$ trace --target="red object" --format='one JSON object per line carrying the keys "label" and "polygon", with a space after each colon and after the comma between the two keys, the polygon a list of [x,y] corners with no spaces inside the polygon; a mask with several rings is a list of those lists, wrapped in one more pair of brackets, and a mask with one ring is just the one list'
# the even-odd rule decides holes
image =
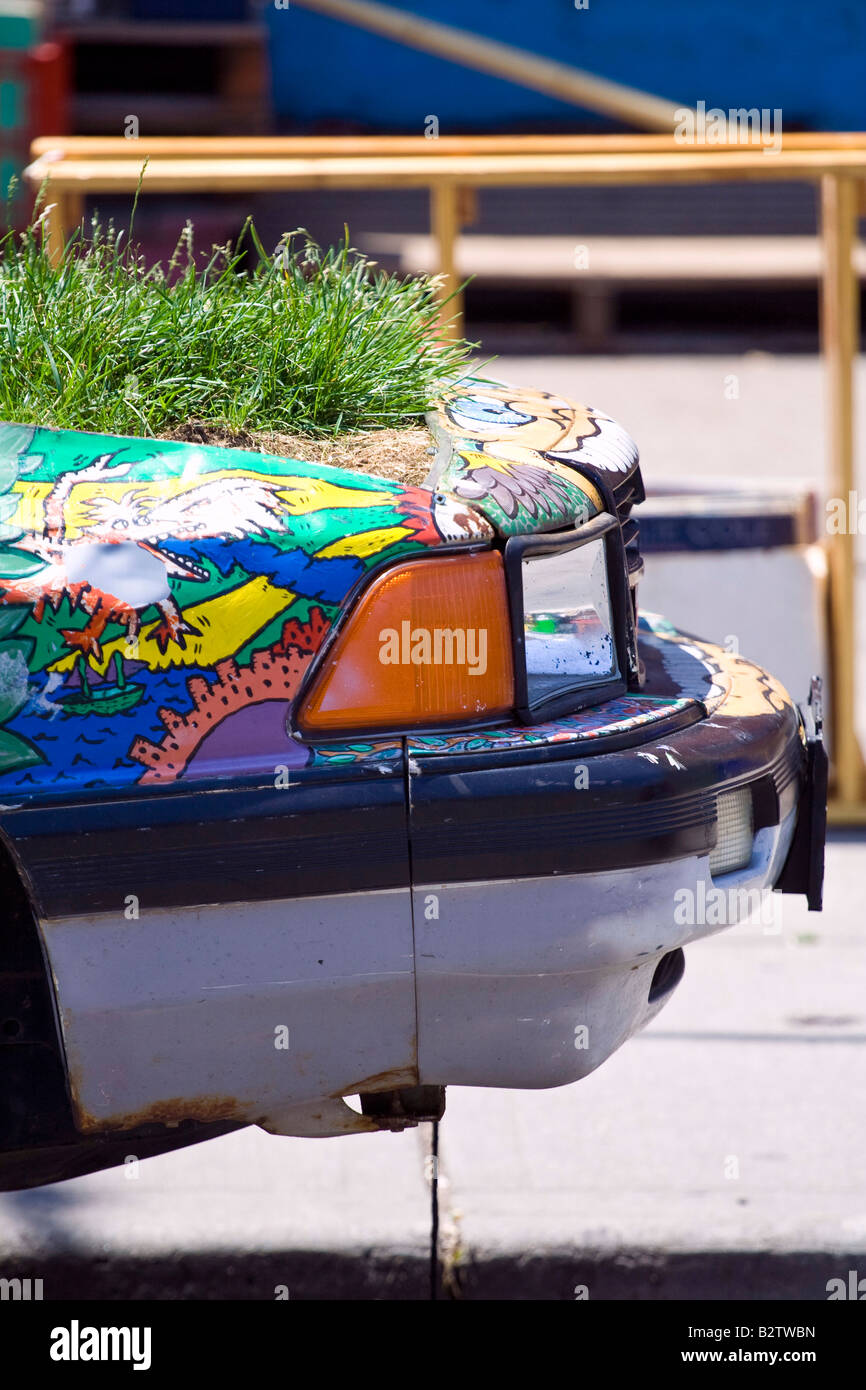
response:
{"label": "red object", "polygon": [[29,134],[30,140],[39,135],[65,134],[68,128],[70,73],[70,53],[68,43],[54,40],[41,43],[29,51],[27,59],[28,72],[31,86]]}
{"label": "red object", "polygon": [[[0,79],[19,83],[23,89],[22,101],[23,107],[21,124],[2,132],[2,153],[16,167],[17,175],[31,160],[30,148],[33,139],[41,135],[65,134],[68,130],[70,77],[71,66],[69,45],[62,41],[46,41],[26,50],[0,50]],[[20,228],[28,222],[32,213],[34,191],[20,183],[11,208],[5,207],[6,189],[0,189],[0,204],[4,208],[0,223],[9,217],[13,225]]]}

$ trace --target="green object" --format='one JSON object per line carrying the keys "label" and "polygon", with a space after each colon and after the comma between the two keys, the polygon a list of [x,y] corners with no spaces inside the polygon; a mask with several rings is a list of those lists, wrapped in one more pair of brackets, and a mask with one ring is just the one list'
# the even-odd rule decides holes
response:
{"label": "green object", "polygon": [[[0,0],[0,218],[5,223],[20,226],[30,207],[30,200],[21,187],[22,170],[28,159],[28,143],[30,135],[30,78],[26,63],[28,51],[39,41],[43,6],[36,0]],[[8,194],[13,180],[18,183],[11,200]]]}
{"label": "green object", "polygon": [[39,40],[39,7],[27,0],[7,0],[7,3],[0,3],[0,50],[26,50]]}
{"label": "green object", "polygon": [[25,90],[23,82],[5,79],[0,82],[0,131],[6,131],[23,127],[25,120]]}
{"label": "green object", "polygon": [[30,552],[14,548],[4,548],[0,545],[0,579],[17,579],[29,577],[45,567],[44,561]]}
{"label": "green object", "polygon": [[[445,491],[470,499],[503,536],[521,535],[540,530],[581,524],[596,514],[597,507],[583,487],[577,473],[572,480],[552,470],[543,472],[541,481],[534,477],[532,486],[523,486],[516,492],[503,487],[497,469],[490,464],[495,461],[495,443],[482,450],[473,440],[457,438],[454,444],[454,451],[439,480],[439,486]],[[505,468],[519,480],[522,464],[506,461]]]}
{"label": "green object", "polygon": [[535,615],[534,619],[526,624],[533,632],[548,633],[555,633],[557,629],[556,620],[554,617],[547,615]]}
{"label": "green object", "polygon": [[17,162],[7,158],[0,158],[0,207],[5,206],[8,200],[8,194],[10,183],[13,178],[20,179],[21,167]]}
{"label": "green object", "polygon": [[92,689],[89,697],[81,696],[66,696],[62,702],[65,713],[83,715],[96,714],[111,715],[127,711],[139,704],[145,692],[145,686],[136,684],[128,684],[125,688],[119,689],[113,684],[104,683]]}
{"label": "green object", "polygon": [[0,728],[0,775],[16,770],[41,763],[43,759],[36,749],[26,740],[6,729]]}
{"label": "green object", "polygon": [[66,695],[63,699],[63,709],[68,714],[86,715],[95,714],[111,715],[127,711],[139,704],[145,693],[145,685],[127,682],[123,669],[123,663],[119,652],[115,652],[110,665],[116,679],[92,686],[89,679],[86,659],[80,655],[77,665],[81,686],[81,694]]}
{"label": "green object", "polygon": [[416,424],[437,401],[443,380],[465,373],[471,345],[443,341],[436,285],[428,279],[400,280],[379,272],[346,245],[324,250],[305,237],[283,239],[278,255],[267,254],[251,227],[242,248],[214,250],[205,269],[195,260],[191,226],[178,241],[173,272],[147,269],[113,230],[78,231],[74,255],[54,266],[43,252],[41,232],[0,238],[0,419],[114,434],[153,435],[192,420],[237,431],[266,430],[323,435]]}

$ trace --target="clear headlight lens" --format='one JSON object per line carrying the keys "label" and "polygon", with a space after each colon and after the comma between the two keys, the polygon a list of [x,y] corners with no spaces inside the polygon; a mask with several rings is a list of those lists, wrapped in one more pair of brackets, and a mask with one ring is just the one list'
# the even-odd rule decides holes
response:
{"label": "clear headlight lens", "polygon": [[576,678],[579,682],[595,683],[615,678],[618,673],[604,541],[599,539],[583,547],[562,554],[524,559],[522,565],[526,665],[530,703],[534,703],[562,685],[564,678]]}

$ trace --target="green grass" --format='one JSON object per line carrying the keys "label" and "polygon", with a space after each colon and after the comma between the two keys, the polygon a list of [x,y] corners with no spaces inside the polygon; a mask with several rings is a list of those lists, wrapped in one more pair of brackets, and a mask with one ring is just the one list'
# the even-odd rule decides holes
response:
{"label": "green grass", "polygon": [[112,433],[161,434],[191,419],[235,430],[268,430],[317,435],[413,424],[433,403],[443,382],[466,369],[472,345],[442,341],[434,280],[394,278],[376,270],[347,244],[322,250],[302,232],[284,236],[276,255],[267,255],[250,223],[235,247],[215,248],[205,266],[194,255],[192,226],[188,224],[167,267],[148,268],[122,235],[95,223],[72,238],[60,265],[52,266],[43,248],[39,219],[23,234],[8,232],[0,239],[0,419]]}

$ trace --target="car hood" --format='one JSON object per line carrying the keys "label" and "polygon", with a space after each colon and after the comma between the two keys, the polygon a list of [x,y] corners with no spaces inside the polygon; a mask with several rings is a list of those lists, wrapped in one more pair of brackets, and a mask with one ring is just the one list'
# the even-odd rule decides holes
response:
{"label": "car hood", "polygon": [[245,450],[0,423],[0,789],[34,796],[171,781],[228,766],[226,748],[239,752],[246,767],[272,766],[294,698],[330,629],[372,571],[398,559],[462,545],[492,544],[500,536],[579,524],[604,509],[604,476],[631,488],[638,451],[609,417],[549,394],[465,379],[447,393],[431,425],[439,449],[426,487],[410,487],[362,473]]}

